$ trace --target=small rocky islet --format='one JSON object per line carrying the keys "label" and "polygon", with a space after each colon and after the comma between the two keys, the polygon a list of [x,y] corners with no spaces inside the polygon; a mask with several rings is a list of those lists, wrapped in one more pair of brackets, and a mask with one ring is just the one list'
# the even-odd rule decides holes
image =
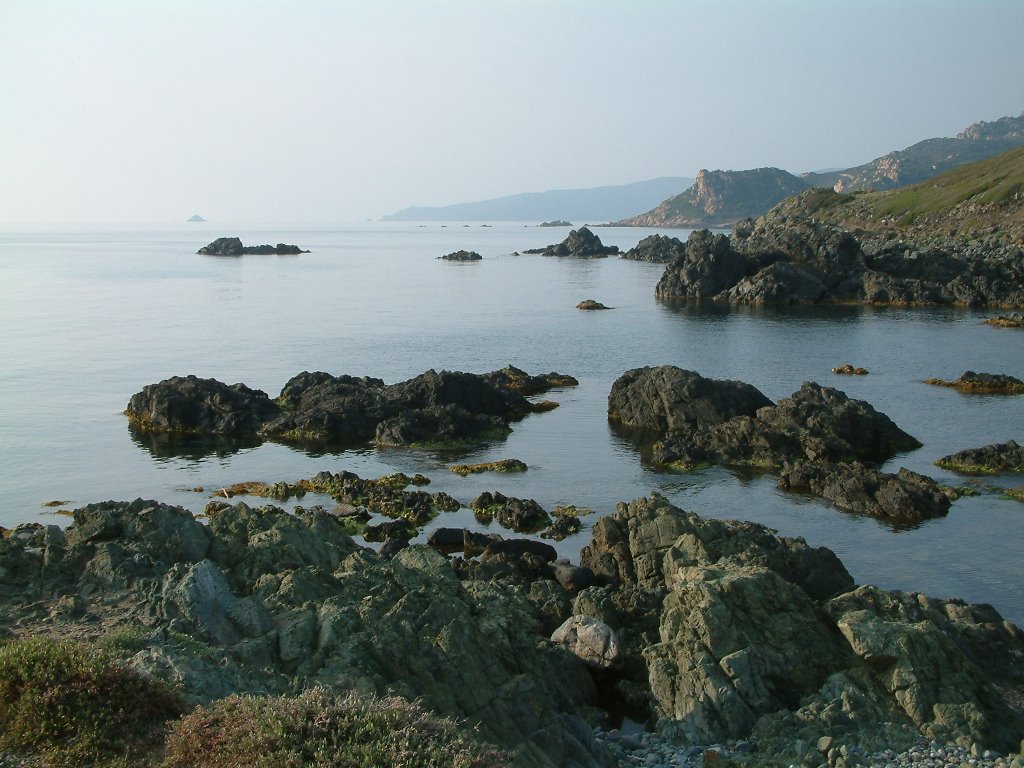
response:
{"label": "small rocky islet", "polygon": [[200,248],[197,252],[198,255],[233,256],[246,255],[296,255],[310,252],[307,250],[303,250],[296,245],[281,243],[274,245],[265,244],[256,246],[243,246],[239,237],[223,237],[215,240],[209,244]]}

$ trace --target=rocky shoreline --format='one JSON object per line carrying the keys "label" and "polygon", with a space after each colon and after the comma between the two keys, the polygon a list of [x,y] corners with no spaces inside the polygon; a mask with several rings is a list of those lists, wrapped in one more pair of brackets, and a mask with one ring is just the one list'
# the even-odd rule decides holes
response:
{"label": "rocky shoreline", "polygon": [[[239,502],[212,508],[205,525],[185,510],[151,501],[107,502],[76,509],[70,527],[21,525],[0,539],[0,633],[8,642],[35,636],[73,638],[133,637],[123,661],[133,670],[173,683],[191,705],[210,704],[234,693],[292,696],[315,685],[339,693],[398,695],[474,727],[480,738],[514,754],[509,765],[551,767],[731,765],[949,765],[962,757],[979,765],[1020,765],[1020,760],[994,757],[1019,752],[1024,729],[1024,634],[990,607],[856,585],[834,553],[750,524],[714,520],[681,510],[655,495],[626,504],[598,522],[577,566],[554,560],[539,541],[483,539],[449,559],[440,543],[374,551],[353,541],[339,516],[315,508],[291,513],[274,506],[254,508]],[[605,626],[616,647],[604,669],[551,637],[571,618]],[[649,723],[652,733],[625,734],[615,729],[615,711]]]}

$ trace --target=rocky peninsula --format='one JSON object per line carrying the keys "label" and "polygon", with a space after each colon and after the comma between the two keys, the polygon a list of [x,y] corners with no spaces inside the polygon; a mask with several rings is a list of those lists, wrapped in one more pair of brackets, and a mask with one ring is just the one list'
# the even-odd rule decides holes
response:
{"label": "rocky peninsula", "polygon": [[[520,768],[605,768],[630,748],[611,731],[616,710],[648,723],[658,744],[629,752],[644,759],[672,750],[664,765],[690,765],[686,754],[739,766],[884,764],[885,755],[934,739],[947,754],[990,755],[1019,752],[1024,731],[1024,634],[990,607],[855,584],[833,552],[774,534],[760,525],[712,520],[681,510],[656,495],[619,504],[615,513],[598,521],[577,566],[555,560],[541,542],[463,541],[452,559],[426,544],[377,553],[350,538],[342,519],[321,509],[287,511],[235,502],[211,511],[205,526],[185,510],[151,501],[107,502],[75,509],[70,527],[23,524],[0,539],[0,631],[13,649],[30,638],[69,638],[114,649],[123,668],[172,683],[219,750],[241,736],[213,713],[236,693],[284,703],[315,690],[365,701],[384,695],[415,701],[432,714],[450,716],[506,759],[473,765],[511,765]],[[0,759],[27,760],[34,752],[27,747]],[[5,705],[19,705],[18,694],[7,691]],[[42,740],[34,749],[68,749]]]}
{"label": "rocky peninsula", "polygon": [[846,195],[819,188],[788,199],[757,220],[746,219],[736,224],[730,236],[699,229],[688,237],[684,253],[670,262],[656,289],[656,297],[668,300],[711,300],[732,303],[851,303],[1019,308],[1024,306],[1024,200],[1017,190],[1024,175],[1024,148],[938,176],[925,184],[893,192]]}
{"label": "rocky peninsula", "polygon": [[219,238],[198,250],[196,254],[203,255],[234,256],[250,254],[257,255],[296,255],[310,252],[302,249],[295,245],[279,243],[275,246],[267,244],[256,246],[243,246],[239,237]]}

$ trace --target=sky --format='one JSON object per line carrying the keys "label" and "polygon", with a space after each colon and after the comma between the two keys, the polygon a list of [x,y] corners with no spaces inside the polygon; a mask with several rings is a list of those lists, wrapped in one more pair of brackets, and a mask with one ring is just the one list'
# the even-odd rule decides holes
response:
{"label": "sky", "polygon": [[338,225],[375,219],[410,205],[445,205],[525,192],[622,184],[663,176],[693,176],[700,169],[741,169],[772,166],[795,172],[853,166],[932,136],[953,136],[972,123],[1024,112],[1024,0],[637,0],[613,2],[602,0],[279,0],[0,0],[0,223],[178,223],[198,212],[209,220],[268,224]]}

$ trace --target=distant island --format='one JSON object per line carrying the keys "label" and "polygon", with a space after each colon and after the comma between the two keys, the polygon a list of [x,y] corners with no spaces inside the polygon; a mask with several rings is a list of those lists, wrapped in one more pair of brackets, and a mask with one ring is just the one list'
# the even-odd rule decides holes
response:
{"label": "distant island", "polygon": [[199,214],[195,214],[187,220],[187,223],[204,223],[208,221]]}
{"label": "distant island", "polygon": [[1003,117],[996,121],[975,123],[953,138],[933,138],[922,141],[902,150],[891,152],[866,164],[841,170],[796,175],[774,167],[738,171],[726,170],[700,170],[691,188],[664,200],[644,213],[613,221],[615,226],[709,228],[727,228],[744,218],[761,216],[783,200],[811,188],[829,187],[838,192],[897,189],[921,182],[959,166],[992,157],[1024,144],[1024,113],[1017,117]]}
{"label": "distant island", "polygon": [[382,221],[536,221],[543,222],[556,220],[605,221],[620,219],[651,208],[659,202],[684,190],[693,182],[693,178],[663,177],[655,179],[617,186],[605,186],[587,189],[573,189],[517,194],[488,200],[433,207],[411,207],[383,217]]}

